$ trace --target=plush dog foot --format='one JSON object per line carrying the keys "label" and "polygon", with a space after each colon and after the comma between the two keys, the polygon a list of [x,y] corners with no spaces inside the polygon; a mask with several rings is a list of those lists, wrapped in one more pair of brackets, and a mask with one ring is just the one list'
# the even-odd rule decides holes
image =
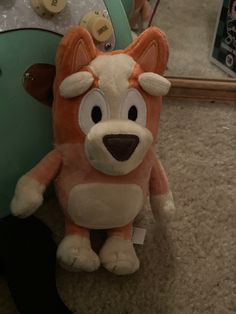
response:
{"label": "plush dog foot", "polygon": [[63,239],[58,248],[57,253],[57,257],[59,262],[61,266],[67,270],[72,271],[84,271],[91,272],[96,270],[100,267],[100,262],[99,258],[95,252],[91,248],[90,241],[88,238],[77,235],[68,235]]}
{"label": "plush dog foot", "polygon": [[100,258],[101,262],[105,268],[109,271],[114,273],[118,275],[124,275],[133,273],[138,270],[139,266],[139,261],[138,259],[132,243],[130,240],[125,240],[119,237],[113,237],[108,238],[100,252]]}

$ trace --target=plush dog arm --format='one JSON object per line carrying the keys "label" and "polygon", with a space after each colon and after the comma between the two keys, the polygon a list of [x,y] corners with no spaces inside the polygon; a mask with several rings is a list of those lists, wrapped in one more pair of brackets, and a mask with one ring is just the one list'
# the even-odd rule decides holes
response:
{"label": "plush dog arm", "polygon": [[21,177],[17,183],[14,196],[11,202],[11,212],[14,216],[18,216],[22,218],[28,217],[32,214],[42,205],[43,201],[43,194],[45,190],[45,186],[39,183],[39,182],[32,178],[28,175],[25,175]]}
{"label": "plush dog arm", "polygon": [[172,219],[175,214],[176,211],[173,198],[172,193],[170,190],[168,193],[161,195],[151,195],[150,198],[151,207],[153,212],[153,214],[156,220],[159,219],[168,221]]}
{"label": "plush dog arm", "polygon": [[168,180],[165,173],[163,166],[161,164],[160,160],[156,160],[156,162],[152,170],[151,176],[150,187],[150,202],[153,214],[155,219],[157,220],[161,219],[162,220],[168,220],[172,219],[175,213],[175,207],[173,198],[172,193],[169,188]]}
{"label": "plush dog arm", "polygon": [[56,176],[59,170],[61,163],[61,156],[55,149],[47,155],[32,169],[26,174],[21,177],[17,183],[14,196],[11,202],[11,211],[13,215],[23,218],[27,217],[34,213],[43,203],[43,194],[47,187],[50,183]]}

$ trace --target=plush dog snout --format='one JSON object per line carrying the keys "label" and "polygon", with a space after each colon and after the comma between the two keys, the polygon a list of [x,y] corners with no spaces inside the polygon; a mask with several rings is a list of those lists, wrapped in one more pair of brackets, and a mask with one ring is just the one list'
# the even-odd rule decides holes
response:
{"label": "plush dog snout", "polygon": [[130,134],[111,134],[109,135],[105,135],[103,138],[103,142],[105,146],[110,153],[116,160],[120,161],[124,161],[128,160],[133,153],[139,143],[139,139],[138,136]]}

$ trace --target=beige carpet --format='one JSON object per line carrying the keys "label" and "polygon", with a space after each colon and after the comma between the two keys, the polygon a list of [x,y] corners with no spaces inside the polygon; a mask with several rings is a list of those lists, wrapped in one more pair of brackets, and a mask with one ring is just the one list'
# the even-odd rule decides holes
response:
{"label": "beige carpet", "polygon": [[[94,273],[73,274],[58,268],[57,275],[57,284],[62,297],[75,314],[222,314],[236,314],[236,157],[236,104],[186,102],[165,100],[162,112],[158,147],[159,154],[166,169],[176,202],[177,212],[175,220],[164,226],[154,222],[148,212],[145,219],[139,221],[139,225],[145,225],[148,229],[145,245],[136,248],[141,261],[141,268],[136,274],[124,277],[117,277],[102,269]],[[169,41],[174,54],[169,63],[169,74],[188,74],[187,69],[192,73],[217,77],[227,77],[207,60],[209,49],[218,1],[209,1],[204,5],[192,0],[186,1],[174,0],[169,2],[162,1],[162,11],[168,15],[157,22],[169,34]],[[187,15],[191,21],[191,15],[183,10],[185,2],[191,12],[197,6],[194,17],[199,17],[199,23],[192,25],[192,31],[195,31],[194,42],[202,47],[195,55],[181,56],[177,43],[185,44],[185,38],[179,35],[186,31]],[[62,217],[55,200],[51,200],[37,213],[53,230],[58,241],[62,235]],[[0,278],[0,314],[15,314],[16,312],[4,280]],[[199,30],[203,25],[200,19],[207,21],[209,17],[209,28],[205,37],[198,37]],[[180,30],[180,19],[185,24]],[[178,35],[173,34],[175,27]]]}

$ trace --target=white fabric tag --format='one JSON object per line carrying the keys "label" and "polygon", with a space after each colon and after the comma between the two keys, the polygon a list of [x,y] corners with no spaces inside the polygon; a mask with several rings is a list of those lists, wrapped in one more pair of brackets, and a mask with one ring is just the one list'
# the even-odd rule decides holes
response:
{"label": "white fabric tag", "polygon": [[135,244],[143,245],[144,243],[145,238],[146,234],[146,229],[135,227],[133,228],[132,241]]}

